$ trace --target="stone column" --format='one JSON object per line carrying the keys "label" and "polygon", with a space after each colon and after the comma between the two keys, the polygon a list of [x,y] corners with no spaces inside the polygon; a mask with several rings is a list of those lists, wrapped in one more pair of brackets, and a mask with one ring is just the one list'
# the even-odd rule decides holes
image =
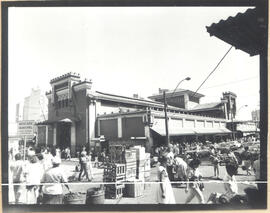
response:
{"label": "stone column", "polygon": [[53,146],[56,146],[57,142],[57,123],[54,123],[53,126]]}
{"label": "stone column", "polygon": [[71,148],[71,154],[74,155],[76,154],[76,123],[73,121],[71,125],[70,138],[71,145],[70,150]]}

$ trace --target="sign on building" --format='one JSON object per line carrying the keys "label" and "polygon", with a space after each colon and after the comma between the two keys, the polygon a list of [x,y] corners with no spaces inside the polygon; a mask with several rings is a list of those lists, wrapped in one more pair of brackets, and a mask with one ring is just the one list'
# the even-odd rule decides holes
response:
{"label": "sign on building", "polygon": [[17,134],[21,136],[32,136],[34,133],[34,125],[35,121],[30,120],[26,120],[24,121],[19,121],[18,124],[18,129]]}

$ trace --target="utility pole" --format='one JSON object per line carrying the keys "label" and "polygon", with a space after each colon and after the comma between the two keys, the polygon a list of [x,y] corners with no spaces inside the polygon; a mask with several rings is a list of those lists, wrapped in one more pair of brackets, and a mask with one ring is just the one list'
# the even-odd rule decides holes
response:
{"label": "utility pole", "polygon": [[168,128],[168,121],[167,110],[167,106],[166,93],[167,92],[163,91],[164,107],[165,118],[165,122],[166,138],[166,145],[168,146],[170,142],[170,140]]}

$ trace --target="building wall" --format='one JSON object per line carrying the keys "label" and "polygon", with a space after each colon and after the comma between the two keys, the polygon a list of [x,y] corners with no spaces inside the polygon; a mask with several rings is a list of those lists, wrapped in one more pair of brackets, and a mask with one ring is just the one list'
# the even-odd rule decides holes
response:
{"label": "building wall", "polygon": [[40,89],[32,89],[30,96],[26,97],[24,100],[23,115],[23,119],[26,120],[33,120],[37,121],[46,120],[47,118],[47,102],[45,96],[46,95],[43,95]]}

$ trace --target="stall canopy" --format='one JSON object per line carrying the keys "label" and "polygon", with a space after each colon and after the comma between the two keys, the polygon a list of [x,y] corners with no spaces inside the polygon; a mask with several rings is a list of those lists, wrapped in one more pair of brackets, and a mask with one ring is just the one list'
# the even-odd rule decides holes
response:
{"label": "stall canopy", "polygon": [[[224,128],[180,128],[182,127],[177,128],[174,126],[170,126],[169,124],[169,135],[172,136],[192,135],[200,135],[219,134],[228,134],[232,132],[226,128],[222,127]],[[153,125],[153,127],[151,127],[152,130],[162,136],[166,136],[166,133],[165,124],[164,124],[158,123],[160,124]]]}

